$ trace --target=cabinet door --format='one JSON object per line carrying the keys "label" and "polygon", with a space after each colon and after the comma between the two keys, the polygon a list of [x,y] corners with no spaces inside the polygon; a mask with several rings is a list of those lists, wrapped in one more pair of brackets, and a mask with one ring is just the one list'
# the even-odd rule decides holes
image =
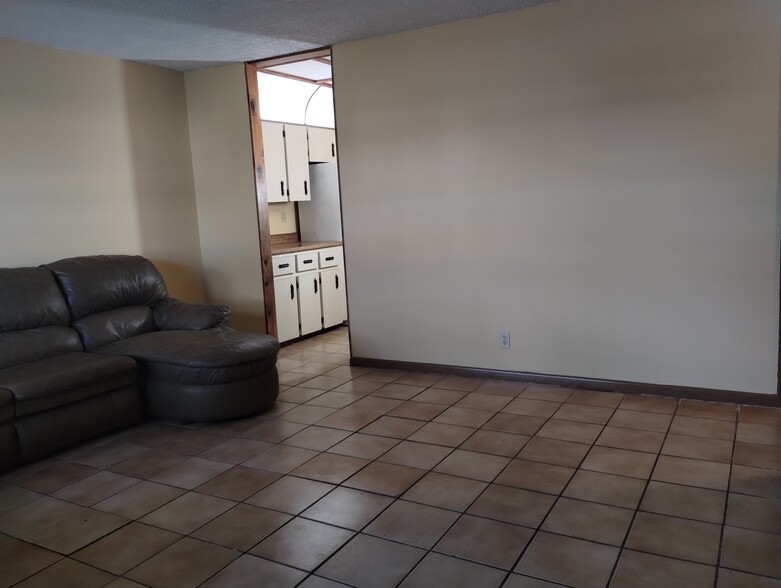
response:
{"label": "cabinet door", "polygon": [[268,202],[281,202],[288,201],[288,195],[287,172],[285,154],[285,148],[284,125],[280,123],[268,122],[262,122],[263,148]]}
{"label": "cabinet door", "polygon": [[295,125],[285,125],[285,149],[286,153],[289,196],[289,201],[306,201],[311,200],[308,156],[307,135],[306,127]]}
{"label": "cabinet door", "polygon": [[325,328],[340,324],[346,320],[346,300],[343,268],[341,266],[330,269],[321,271],[321,292],[322,304],[323,326]]}
{"label": "cabinet door", "polygon": [[276,299],[277,339],[282,342],[299,337],[299,314],[296,287],[296,279],[293,275],[274,279],[275,299]]}
{"label": "cabinet door", "polygon": [[336,162],[336,142],[334,129],[321,128],[317,127],[308,127],[309,147],[309,163]]}
{"label": "cabinet door", "polygon": [[299,314],[301,327],[301,335],[305,335],[322,329],[322,320],[320,295],[319,272],[306,272],[298,275]]}

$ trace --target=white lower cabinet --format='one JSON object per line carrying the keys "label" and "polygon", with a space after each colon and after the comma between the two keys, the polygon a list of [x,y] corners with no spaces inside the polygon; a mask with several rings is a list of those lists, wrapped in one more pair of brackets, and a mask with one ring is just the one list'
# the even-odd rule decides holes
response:
{"label": "white lower cabinet", "polygon": [[340,324],[347,319],[346,298],[342,247],[334,247],[296,254],[276,255],[273,259],[278,339],[283,342]]}

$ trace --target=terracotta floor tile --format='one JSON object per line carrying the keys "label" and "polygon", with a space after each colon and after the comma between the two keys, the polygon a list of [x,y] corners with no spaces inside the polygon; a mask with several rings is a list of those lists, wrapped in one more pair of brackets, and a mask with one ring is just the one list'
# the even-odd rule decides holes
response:
{"label": "terracotta floor tile", "polygon": [[564,404],[554,413],[553,417],[557,419],[602,425],[605,425],[614,413],[614,409],[597,406],[587,406],[568,402]]}
{"label": "terracotta floor tile", "polygon": [[448,376],[434,383],[433,387],[451,390],[471,392],[480,387],[485,381],[485,380],[478,378],[455,376]]}
{"label": "terracotta floor tile", "polygon": [[622,553],[611,584],[611,588],[658,588],[662,586],[673,588],[712,588],[715,576],[715,567],[649,554],[626,550]]}
{"label": "terracotta floor tile", "polygon": [[736,527],[777,534],[781,534],[781,501],[739,494],[731,493],[728,500],[727,513],[725,524]]}
{"label": "terracotta floor tile", "polygon": [[495,483],[551,494],[559,494],[567,484],[575,471],[573,468],[516,459],[510,463],[496,479]]}
{"label": "terracotta floor tile", "polygon": [[79,549],[125,525],[129,521],[121,517],[93,509],[85,508],[59,521],[38,530],[26,536],[25,540],[51,550],[68,555]]}
{"label": "terracotta floor tile", "polygon": [[239,466],[234,467],[204,483],[196,488],[198,492],[236,501],[241,501],[254,494],[280,477],[279,473]]}
{"label": "terracotta floor tile", "polygon": [[241,434],[241,437],[272,443],[278,443],[299,432],[306,428],[305,424],[289,422],[278,420],[271,421],[263,422],[247,430]]}
{"label": "terracotta floor tile", "polygon": [[448,407],[445,405],[415,401],[409,401],[404,403],[389,413],[388,416],[392,416],[418,420],[427,421],[435,417],[445,410]]}
{"label": "terracotta floor tile", "polygon": [[292,386],[296,386],[308,380],[313,378],[314,376],[310,374],[305,374],[293,372],[279,372],[279,383]]}
{"label": "terracotta floor tile", "polygon": [[120,576],[181,538],[179,534],[139,523],[134,522],[119,529],[73,554],[74,559]]}
{"label": "terracotta floor tile", "polygon": [[749,423],[769,425],[781,427],[781,409],[768,407],[740,406],[739,421]]}
{"label": "terracotta floor tile", "polygon": [[235,502],[195,492],[189,492],[159,508],[140,519],[140,522],[182,534],[188,534],[235,506]]}
{"label": "terracotta floor tile", "polygon": [[355,379],[350,381],[346,382],[334,389],[334,392],[340,393],[344,393],[359,396],[366,396],[382,388],[386,384],[383,382],[379,382],[361,379]]}
{"label": "terracotta floor tile", "polygon": [[411,399],[411,402],[419,402],[449,406],[454,404],[467,395],[468,391],[460,391],[445,389],[433,388],[429,388],[419,394]]}
{"label": "terracotta floor tile", "polygon": [[754,444],[740,442],[736,442],[734,450],[734,463],[738,465],[762,468],[776,470],[781,470],[781,446],[777,446]]}
{"label": "terracotta floor tile", "polygon": [[557,588],[561,586],[561,584],[554,583],[513,573],[509,578],[505,584],[503,584],[503,588]]}
{"label": "terracotta floor tile", "polygon": [[62,559],[53,565],[39,572],[17,586],[21,588],[49,588],[53,586],[60,588],[101,588],[113,580],[114,576],[70,559]]}
{"label": "terracotta floor tile", "polygon": [[373,462],[347,480],[343,485],[353,488],[391,496],[399,496],[425,474],[424,470],[380,462]]}
{"label": "terracotta floor tile", "polygon": [[434,586],[444,587],[449,586],[459,586],[463,588],[498,588],[505,576],[504,572],[485,566],[435,553],[429,553],[418,565],[408,577],[401,583],[400,588],[430,588]]}
{"label": "terracotta floor tile", "polygon": [[297,517],[276,531],[253,548],[250,553],[259,557],[308,571],[312,571],[335,552],[354,535],[354,532],[318,522]]}
{"label": "terracotta floor tile", "polygon": [[536,535],[514,571],[553,581],[585,588],[601,588],[606,585],[619,552],[618,548],[567,537],[541,532]]}
{"label": "terracotta floor tile", "polygon": [[333,485],[311,480],[307,480],[290,476],[284,476],[245,501],[250,504],[292,514],[298,514],[328,493],[333,489]]}
{"label": "terracotta floor tile", "polygon": [[367,426],[361,429],[361,433],[386,437],[397,439],[405,439],[424,425],[422,421],[389,416],[382,416]]}
{"label": "terracotta floor tile", "polygon": [[424,550],[365,535],[359,534],[318,570],[318,575],[355,586],[366,588],[390,588],[396,586],[421,559],[426,554]]}
{"label": "terracotta floor tile", "polygon": [[535,434],[543,425],[548,419],[544,417],[537,417],[504,413],[499,413],[490,419],[486,424],[481,427],[482,429],[530,436]]}
{"label": "terracotta floor tile", "polygon": [[122,440],[116,440],[101,445],[95,448],[79,453],[74,456],[69,458],[70,461],[98,468],[106,468],[130,458],[147,452],[150,448],[126,442]]}
{"label": "terracotta floor tile", "polygon": [[305,429],[284,440],[282,444],[317,451],[323,451],[331,447],[349,436],[351,432],[318,426],[314,425]]}
{"label": "terracotta floor tile", "polygon": [[781,499],[781,471],[771,470],[738,465],[733,465],[731,471],[730,489],[732,492],[769,498]]}
{"label": "terracotta floor tile", "polygon": [[0,532],[19,538],[24,538],[75,513],[84,510],[81,506],[44,495],[43,497],[0,515]]}
{"label": "terracotta floor tile", "polygon": [[711,462],[668,456],[660,456],[651,478],[653,480],[719,490],[726,490],[730,473],[730,465]]}
{"label": "terracotta floor tile", "polygon": [[247,551],[280,527],[292,519],[291,515],[246,504],[239,504],[192,533],[192,537],[240,551]]}
{"label": "terracotta floor tile", "polygon": [[167,548],[127,573],[127,577],[142,584],[155,588],[191,588],[197,586],[226,566],[240,555],[238,552],[190,538],[186,537]]}
{"label": "terracotta floor tile", "polygon": [[372,396],[376,396],[401,400],[408,400],[415,396],[424,390],[425,386],[419,386],[396,383],[391,383],[385,385],[372,393]]}
{"label": "terracotta floor tile", "polygon": [[358,380],[363,380],[384,383],[393,382],[407,375],[406,372],[396,370],[384,369],[370,369],[368,372],[358,377]]}
{"label": "terracotta floor tile", "polygon": [[189,429],[184,431],[173,439],[164,444],[159,448],[191,456],[196,455],[228,439],[226,436],[204,431]]}
{"label": "terracotta floor tile", "polygon": [[663,447],[661,453],[667,455],[697,459],[725,463],[730,463],[732,456],[732,441],[726,441],[720,440],[669,434],[666,439]]}
{"label": "terracotta floor tile", "polygon": [[7,484],[8,485],[0,485],[0,514],[4,513],[18,507],[27,504],[32,501],[42,497],[43,495],[33,491]]}
{"label": "terracotta floor tile", "polygon": [[64,557],[58,553],[21,541],[14,541],[0,548],[0,568],[2,572],[0,576],[0,587],[7,588],[49,566]]}
{"label": "terracotta floor tile", "polygon": [[723,568],[719,568],[718,575],[717,588],[781,588],[781,580],[756,575]]}
{"label": "terracotta floor tile", "polygon": [[519,396],[502,409],[502,412],[528,416],[543,417],[547,418],[552,416],[562,405],[557,402],[552,402],[527,398],[523,396]]}
{"label": "terracotta floor tile", "polygon": [[474,390],[474,393],[484,396],[493,396],[504,397],[509,399],[517,397],[520,393],[528,387],[528,383],[503,380],[495,380],[489,379],[482,383],[479,387]]}
{"label": "terracotta floor tile", "polygon": [[369,463],[369,460],[360,458],[330,453],[322,453],[291,472],[291,475],[336,484],[342,483]]}
{"label": "terracotta floor tile", "polygon": [[434,468],[436,472],[490,482],[506,467],[511,459],[505,457],[490,455],[457,449],[449,455]]}
{"label": "terracotta floor tile", "polygon": [[494,520],[490,520],[475,516],[463,515],[439,542],[434,549],[438,552],[446,554],[507,570],[511,569],[533,535],[533,531],[527,528]]}
{"label": "terracotta floor tile", "polygon": [[139,479],[107,471],[99,471],[99,472],[62,488],[51,494],[55,497],[84,506],[91,506],[98,502],[139,483]]}
{"label": "terracotta floor tile", "polygon": [[334,391],[330,391],[318,396],[315,398],[307,402],[307,405],[320,406],[339,409],[343,408],[355,402],[359,399],[359,396],[352,394]]}
{"label": "terracotta floor tile", "polygon": [[33,473],[14,480],[14,485],[30,490],[42,493],[49,493],[94,474],[98,472],[98,469],[88,466],[80,464],[68,462],[57,462],[50,466]]}
{"label": "terracotta floor tile", "polygon": [[643,512],[638,512],[626,543],[626,548],[649,553],[711,565],[715,565],[717,561],[721,531],[721,525]]}
{"label": "terracotta floor tile", "polygon": [[264,452],[242,463],[243,466],[250,467],[285,474],[300,466],[319,454],[317,451],[284,445],[277,445]]}
{"label": "terracotta floor tile", "polygon": [[320,375],[297,384],[299,387],[321,389],[326,391],[334,389],[350,380],[348,377],[330,376],[324,376]]}
{"label": "terracotta floor tile", "polygon": [[367,534],[426,549],[430,549],[438,541],[457,519],[459,514],[455,512],[402,500],[397,500],[365,528],[363,532]]}
{"label": "terracotta floor tile", "polygon": [[278,588],[294,588],[306,576],[305,572],[247,554],[244,554],[224,568],[199,588],[256,588],[258,584],[258,579],[262,577],[264,586]]}
{"label": "terracotta floor tile", "polygon": [[634,516],[634,510],[604,505],[596,503],[564,498],[560,498],[548,515],[541,529],[547,531],[586,540],[618,546],[621,546]]}
{"label": "terracotta floor tile", "polygon": [[225,441],[206,450],[198,455],[199,457],[232,464],[237,464],[247,460],[264,451],[273,445],[269,443],[250,439],[234,438]]}
{"label": "terracotta floor tile", "polygon": [[505,396],[494,394],[481,393],[479,388],[476,392],[467,395],[457,402],[454,406],[479,410],[490,411],[494,413],[500,410],[510,402],[514,396]]}
{"label": "terracotta floor tile", "polygon": [[604,429],[595,443],[597,445],[637,451],[643,451],[651,453],[657,453],[660,451],[665,438],[665,433],[615,427],[608,425]]}
{"label": "terracotta floor tile", "polygon": [[575,474],[563,493],[563,496],[628,508],[636,508],[641,498],[646,484],[644,480],[589,471],[579,470]]}
{"label": "terracotta floor tile", "polygon": [[195,457],[191,457],[167,469],[153,477],[151,481],[179,487],[187,489],[192,489],[200,485],[223,472],[231,468],[230,464]]}
{"label": "terracotta floor tile", "polygon": [[372,460],[378,458],[400,442],[398,439],[360,433],[355,433],[329,449],[328,452],[336,454],[366,459]]}
{"label": "terracotta floor tile", "polygon": [[295,387],[291,387],[278,395],[278,400],[285,402],[289,402],[301,404],[305,403],[325,393],[323,391],[318,389]]}
{"label": "terracotta floor tile", "polygon": [[444,374],[426,373],[409,373],[396,380],[395,383],[402,384],[426,387],[431,386],[446,376]]}
{"label": "terracotta floor tile", "polygon": [[391,411],[401,405],[405,401],[401,400],[370,395],[360,399],[352,405],[353,409],[374,413],[381,415]]}
{"label": "terracotta floor tile", "polygon": [[619,406],[620,409],[665,414],[674,414],[679,403],[678,399],[653,396],[649,396],[626,394]]}
{"label": "terracotta floor tile", "polygon": [[94,505],[93,508],[107,512],[130,519],[137,519],[178,497],[187,492],[183,489],[147,481],[141,481],[140,483],[114,495]]}
{"label": "terracotta floor tile", "polygon": [[618,427],[663,433],[666,433],[672,421],[672,415],[649,412],[641,412],[628,410],[618,409],[609,420],[608,424],[613,427]]}
{"label": "terracotta floor tile", "polygon": [[713,439],[718,439],[731,441],[734,437],[736,426],[734,422],[720,421],[711,419],[695,418],[676,415],[673,419],[669,432],[676,434]]}
{"label": "terracotta floor tile", "polygon": [[430,472],[423,477],[403,495],[403,499],[462,512],[466,510],[475,499],[489,484],[474,480]]}
{"label": "terracotta floor tile", "polygon": [[434,422],[469,427],[478,428],[484,424],[493,417],[494,412],[454,406],[447,409],[434,419]]}
{"label": "terracotta floor tile", "polygon": [[655,458],[652,454],[598,446],[594,446],[584,460],[581,467],[586,470],[645,479],[649,477],[654,466]]}
{"label": "terracotta floor tile", "polygon": [[146,423],[130,434],[124,437],[125,442],[136,444],[151,448],[158,447],[171,440],[185,431],[183,427],[174,426],[167,424],[158,422]]}
{"label": "terracotta floor tile", "polygon": [[279,416],[280,420],[297,423],[310,425],[318,422],[337,411],[338,409],[312,405],[300,405]]}
{"label": "terracotta floor tile", "polygon": [[492,484],[478,498],[467,511],[470,514],[528,527],[535,528],[539,526],[556,500],[555,496],[514,488]]}
{"label": "terracotta floor tile", "polygon": [[724,517],[726,498],[725,492],[661,482],[651,481],[648,485],[640,507],[644,511],[721,524]]}
{"label": "terracotta floor tile", "polygon": [[781,443],[781,426],[776,426],[739,422],[737,428],[736,441],[747,443],[779,446]]}
{"label": "terracotta floor tile", "polygon": [[112,466],[110,471],[125,475],[143,479],[149,479],[171,467],[182,462],[187,459],[186,455],[171,451],[160,449],[155,449],[127,459]]}
{"label": "terracotta floor tile", "polygon": [[339,487],[334,490],[304,511],[301,516],[307,518],[357,531],[361,529],[392,503],[393,499],[389,497],[362,491]]}
{"label": "terracotta floor tile", "polygon": [[356,409],[353,404],[334,413],[319,422],[321,426],[329,427],[351,431],[357,431],[363,428],[375,420],[379,417],[378,413]]}
{"label": "terracotta floor tile", "polygon": [[577,404],[610,408],[616,409],[623,399],[623,394],[614,392],[576,389],[568,399],[567,402]]}
{"label": "terracotta floor tile", "polygon": [[571,467],[577,467],[589,451],[589,445],[539,437],[534,436],[519,453],[517,457],[521,459]]}
{"label": "terracotta floor tile", "polygon": [[450,447],[421,443],[410,441],[402,441],[386,453],[379,458],[379,461],[412,467],[422,469],[431,469],[445,457],[454,450]]}
{"label": "terracotta floor tile", "polygon": [[485,430],[478,430],[461,445],[459,449],[462,449],[507,457],[514,457],[523,447],[530,438],[529,436]]}
{"label": "terracotta floor tile", "polygon": [[[334,369],[334,364],[326,363],[315,361],[310,362],[301,364],[290,370],[295,372],[316,375],[321,375]],[[336,375],[332,375],[332,377],[340,377]]]}
{"label": "terracotta floor tile", "polygon": [[738,405],[724,403],[704,402],[684,399],[680,401],[676,416],[682,416],[700,418],[707,418],[732,422],[736,421],[737,415]]}
{"label": "terracotta floor tile", "polygon": [[560,420],[552,418],[538,431],[537,436],[581,443],[592,444],[602,432],[603,426],[588,423]]}
{"label": "terracotta floor tile", "polygon": [[572,394],[575,391],[571,388],[540,384],[530,384],[521,392],[520,396],[524,398],[557,402],[565,402]]}
{"label": "terracotta floor tile", "polygon": [[477,429],[466,427],[440,423],[430,422],[411,435],[408,439],[412,441],[452,447],[457,447],[467,439]]}

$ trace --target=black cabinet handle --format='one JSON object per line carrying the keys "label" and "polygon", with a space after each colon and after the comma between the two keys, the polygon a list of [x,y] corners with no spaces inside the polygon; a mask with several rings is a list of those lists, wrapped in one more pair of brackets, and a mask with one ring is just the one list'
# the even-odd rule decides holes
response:
{"label": "black cabinet handle", "polygon": [[303,260],[303,264],[309,264],[313,263],[314,260],[312,259],[305,259],[307,260]]}
{"label": "black cabinet handle", "polygon": [[318,282],[316,278],[314,280],[314,293],[317,294],[318,292]]}
{"label": "black cabinet handle", "polygon": [[291,300],[293,300],[295,296],[294,293],[294,287],[292,283],[290,285],[290,296]]}
{"label": "black cabinet handle", "polygon": [[333,143],[331,143],[331,147],[332,157],[335,157],[335,144]]}
{"label": "black cabinet handle", "polygon": [[288,263],[284,263],[282,264],[278,264],[278,268],[281,269],[287,268],[291,265]]}
{"label": "black cabinet handle", "polygon": [[336,289],[339,289],[339,276],[337,275],[335,275],[335,285]]}
{"label": "black cabinet handle", "polygon": [[334,260],[334,256],[327,256],[325,259],[325,261],[332,261]]}
{"label": "black cabinet handle", "polygon": [[307,195],[308,195],[308,184],[306,180],[304,182],[304,194]]}
{"label": "black cabinet handle", "polygon": [[284,185],[284,180],[282,181],[280,181],[281,195],[281,196],[285,196]]}

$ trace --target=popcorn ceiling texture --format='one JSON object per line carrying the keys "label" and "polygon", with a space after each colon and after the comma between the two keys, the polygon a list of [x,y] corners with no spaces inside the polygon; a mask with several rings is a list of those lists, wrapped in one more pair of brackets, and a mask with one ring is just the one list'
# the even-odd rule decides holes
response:
{"label": "popcorn ceiling texture", "polygon": [[99,54],[158,65],[182,71],[220,63],[250,61],[365,38],[542,4],[548,0],[354,0],[216,0],[206,2],[191,0],[0,0],[0,36],[66,49]]}

